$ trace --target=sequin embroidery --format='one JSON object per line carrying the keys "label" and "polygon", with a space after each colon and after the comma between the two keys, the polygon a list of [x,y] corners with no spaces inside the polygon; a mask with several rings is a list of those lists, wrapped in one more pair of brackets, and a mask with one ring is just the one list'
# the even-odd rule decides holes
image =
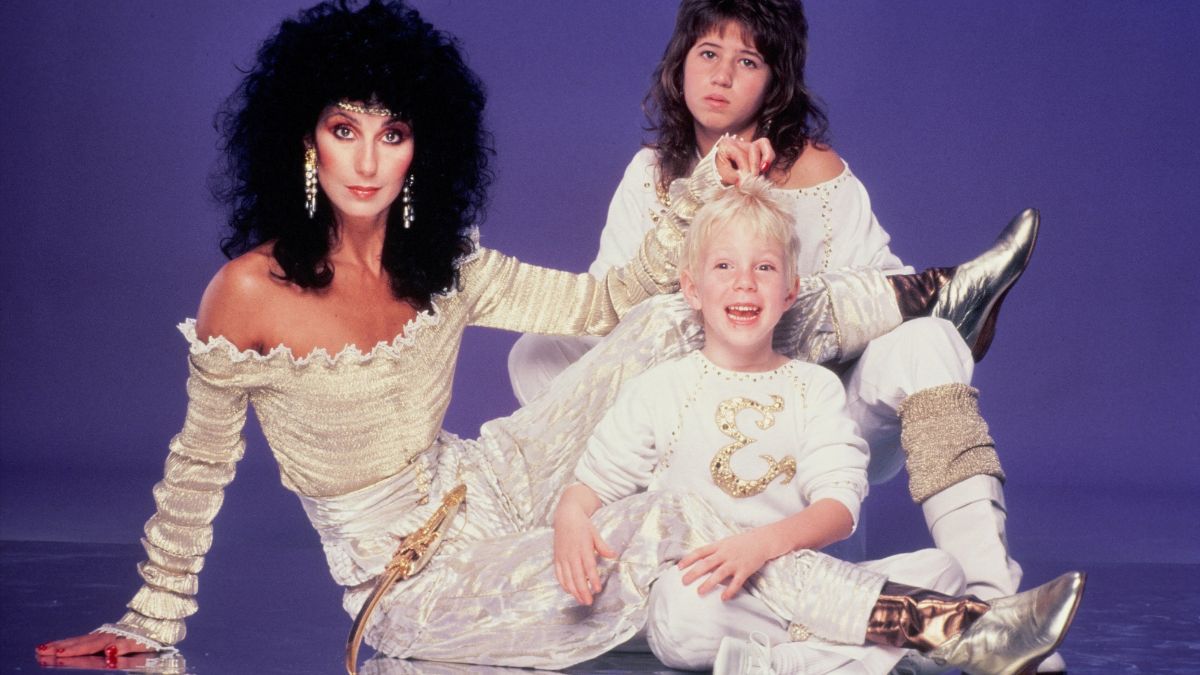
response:
{"label": "sequin embroidery", "polygon": [[770,466],[760,478],[748,480],[737,476],[731,465],[732,454],[756,441],[741,432],[736,419],[739,412],[748,409],[756,410],[762,417],[755,422],[759,429],[766,430],[774,426],[774,414],[784,410],[784,400],[779,395],[771,395],[772,404],[768,406],[748,398],[738,397],[724,401],[718,405],[716,420],[719,430],[735,441],[720,449],[709,464],[713,480],[723,491],[735,498],[749,497],[762,493],[775,478],[783,476],[785,484],[796,475],[796,460],[790,455],[781,461],[765,454],[759,456]]}

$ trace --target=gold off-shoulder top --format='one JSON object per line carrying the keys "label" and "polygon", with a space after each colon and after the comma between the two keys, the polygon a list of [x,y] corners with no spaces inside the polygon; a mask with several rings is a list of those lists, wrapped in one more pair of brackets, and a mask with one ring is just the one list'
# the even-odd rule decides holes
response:
{"label": "gold off-shoulder top", "polygon": [[253,404],[287,488],[309,497],[339,496],[398,474],[437,439],[448,404],[455,366],[465,326],[476,325],[526,332],[573,335],[607,333],[625,311],[652,294],[677,290],[676,264],[685,226],[702,198],[720,186],[710,156],[680,188],[681,195],[647,235],[638,256],[623,268],[613,269],[602,279],[537,267],[482,247],[460,263],[461,286],[434,299],[432,310],[420,313],[391,343],[381,343],[365,353],[350,345],[334,356],[321,349],[301,358],[282,345],[265,354],[240,350],[222,336],[198,341],[192,320],[179,326],[190,343],[187,416],[182,430],[171,442],[163,479],[154,488],[157,511],[146,524],[143,544],[148,558],[138,566],[145,584],[128,604],[129,611],[117,624],[106,627],[168,647],[185,637],[184,619],[196,611],[197,576],[212,542],[212,524],[245,446],[242,435],[248,404]]}

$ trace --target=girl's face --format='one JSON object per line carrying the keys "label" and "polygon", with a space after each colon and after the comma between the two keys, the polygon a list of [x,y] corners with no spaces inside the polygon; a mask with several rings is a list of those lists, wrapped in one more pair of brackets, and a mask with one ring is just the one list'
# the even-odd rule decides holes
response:
{"label": "girl's face", "polygon": [[700,38],[686,55],[683,67],[683,88],[685,102],[693,118],[699,145],[707,147],[723,134],[727,133],[751,138],[757,127],[759,113],[772,80],[770,69],[752,43],[747,42],[749,36],[744,28],[736,22],[725,22]]}
{"label": "girl's face", "polygon": [[389,210],[399,194],[413,158],[414,144],[411,127],[395,118],[353,111],[330,105],[322,112],[313,135],[317,153],[318,179],[320,187],[332,204],[338,223],[347,219],[385,221]]}

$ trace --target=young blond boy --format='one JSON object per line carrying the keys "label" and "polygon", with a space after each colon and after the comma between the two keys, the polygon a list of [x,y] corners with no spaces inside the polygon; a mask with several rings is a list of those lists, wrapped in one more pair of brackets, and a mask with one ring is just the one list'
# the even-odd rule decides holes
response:
{"label": "young blond boy", "polygon": [[[839,379],[826,369],[787,358],[772,349],[774,327],[796,297],[798,283],[794,268],[798,247],[790,215],[775,203],[766,180],[749,178],[697,212],[684,247],[680,284],[688,303],[702,315],[706,343],[701,350],[656,367],[629,381],[593,435],[555,514],[555,569],[561,587],[586,606],[601,587],[595,556],[614,557],[589,520],[601,506],[641,491],[668,490],[691,492],[713,505],[741,533],[694,550],[658,578],[651,590],[647,638],[653,652],[668,666],[739,673],[754,663],[778,673],[887,673],[908,648],[932,649],[988,611],[988,606],[974,599],[955,599],[898,585],[896,581],[951,594],[961,593],[965,578],[952,557],[933,549],[854,566],[813,552],[852,533],[867,486],[867,448],[845,410],[845,394]],[[789,615],[814,617],[808,626],[787,623],[771,605],[770,591],[754,575],[770,561],[786,556],[810,569],[804,589],[784,589]],[[949,613],[927,623],[936,635],[911,634],[879,608],[889,602],[888,591],[939,601]],[[808,635],[837,636],[831,643]]]}

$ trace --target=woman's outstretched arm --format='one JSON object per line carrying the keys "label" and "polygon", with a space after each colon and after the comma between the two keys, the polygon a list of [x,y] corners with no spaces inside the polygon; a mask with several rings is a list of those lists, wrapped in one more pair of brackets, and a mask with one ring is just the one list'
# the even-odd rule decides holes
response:
{"label": "woman's outstretched arm", "polygon": [[192,344],[187,385],[189,401],[183,429],[171,441],[162,479],[153,488],[157,511],[146,523],[142,543],[148,558],[137,567],[144,584],[127,605],[128,611],[115,623],[107,624],[86,635],[53,641],[37,647],[40,655],[67,657],[105,652],[119,654],[164,650],[181,641],[186,634],[185,619],[196,611],[197,576],[212,542],[212,522],[222,505],[224,488],[233,480],[235,465],[244,453],[243,429],[247,412],[248,385],[230,355],[235,349],[209,349],[196,335],[221,335],[227,332],[249,335],[238,323],[237,308],[248,306],[239,295],[247,291],[226,266],[206,291],[197,324],[182,327]]}
{"label": "woman's outstretched arm", "polygon": [[678,290],[678,262],[686,228],[698,208],[721,188],[727,166],[723,166],[715,151],[704,158],[690,177],[677,181],[672,187],[672,206],[643,237],[638,251],[628,263],[608,270],[601,279],[585,274],[573,274],[522,263],[513,258],[487,250],[463,268],[464,284],[475,288],[472,324],[525,332],[562,335],[603,335],[610,331],[625,312],[650,296]]}

